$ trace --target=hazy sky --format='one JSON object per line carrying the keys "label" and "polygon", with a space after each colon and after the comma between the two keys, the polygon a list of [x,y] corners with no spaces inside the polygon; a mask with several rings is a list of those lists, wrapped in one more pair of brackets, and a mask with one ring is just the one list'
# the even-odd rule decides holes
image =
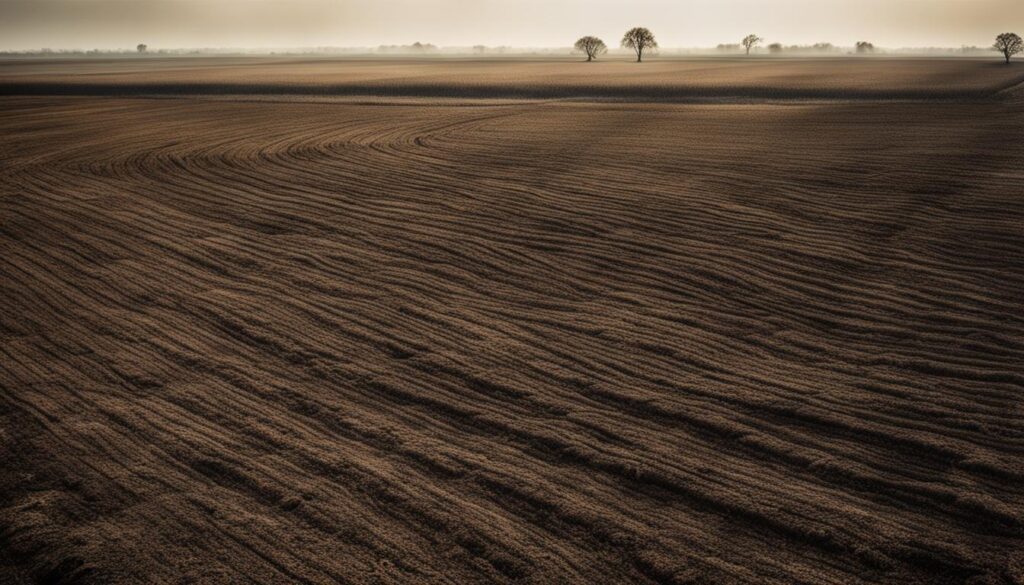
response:
{"label": "hazy sky", "polygon": [[567,46],[582,34],[596,34],[614,46],[625,29],[639,24],[653,29],[662,47],[696,47],[736,41],[751,31],[774,43],[803,44],[824,41],[849,46],[858,40],[869,40],[882,47],[988,45],[996,33],[1013,30],[1024,34],[1024,0],[0,0],[0,49],[63,48],[127,48],[144,41],[152,48],[205,47],[268,47],[367,46],[429,42],[441,46],[504,45],[528,47]]}

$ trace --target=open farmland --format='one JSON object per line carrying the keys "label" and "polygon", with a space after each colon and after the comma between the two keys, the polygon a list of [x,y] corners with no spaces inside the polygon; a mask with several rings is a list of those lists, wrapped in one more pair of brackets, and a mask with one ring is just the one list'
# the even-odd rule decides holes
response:
{"label": "open farmland", "polygon": [[988,60],[954,59],[943,60],[882,58],[858,59],[741,59],[713,58],[682,60],[666,59],[637,65],[627,60],[606,60],[584,64],[568,59],[398,59],[372,58],[344,60],[321,58],[192,57],[182,58],[43,60],[0,61],[0,94],[85,95],[196,94],[352,96],[454,98],[563,98],[683,101],[718,99],[931,99],[982,98],[1023,81],[1024,69]]}
{"label": "open farmland", "polygon": [[[1024,67],[965,60],[664,61],[648,63],[314,61],[293,67],[286,61],[180,59],[143,70],[137,61],[0,64],[0,473],[0,582],[43,582],[832,583],[1021,583],[1024,578],[1024,125]],[[719,102],[671,103],[699,95]]]}

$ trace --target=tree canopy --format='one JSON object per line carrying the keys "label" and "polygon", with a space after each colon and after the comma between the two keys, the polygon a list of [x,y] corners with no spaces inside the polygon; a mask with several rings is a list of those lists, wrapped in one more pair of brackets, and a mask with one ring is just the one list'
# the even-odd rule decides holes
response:
{"label": "tree canopy", "polygon": [[996,37],[996,41],[993,48],[1003,54],[1008,65],[1012,56],[1018,53],[1024,52],[1024,42],[1018,34],[1008,32],[1000,34]]}
{"label": "tree canopy", "polygon": [[584,36],[577,40],[574,45],[575,49],[586,54],[588,62],[594,60],[597,56],[606,52],[608,48],[600,38],[593,36]]}
{"label": "tree canopy", "polygon": [[750,34],[745,37],[741,42],[743,46],[746,50],[746,54],[749,55],[752,48],[758,45],[763,39],[754,34]]}
{"label": "tree canopy", "polygon": [[621,42],[622,47],[633,49],[637,57],[637,62],[641,62],[645,50],[658,47],[657,43],[653,34],[649,29],[641,27],[636,27],[627,31],[624,35]]}

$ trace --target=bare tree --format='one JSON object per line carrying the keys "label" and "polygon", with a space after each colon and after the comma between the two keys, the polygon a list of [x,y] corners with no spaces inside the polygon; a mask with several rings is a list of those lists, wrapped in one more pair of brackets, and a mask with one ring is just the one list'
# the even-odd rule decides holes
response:
{"label": "bare tree", "polygon": [[642,62],[642,57],[645,50],[659,47],[653,34],[649,29],[641,27],[635,27],[626,32],[622,39],[621,43],[622,47],[633,49],[637,56],[637,62]]}
{"label": "bare tree", "polygon": [[139,43],[136,48],[138,53],[143,54],[147,52],[147,45],[145,44]]}
{"label": "bare tree", "polygon": [[873,43],[865,41],[860,41],[856,43],[856,52],[861,54],[868,53],[873,53],[875,50]]}
{"label": "bare tree", "polygon": [[993,48],[1004,55],[1006,63],[1009,64],[1012,56],[1018,53],[1024,52],[1024,42],[1019,35],[1012,33],[1002,33],[997,36]]}
{"label": "bare tree", "polygon": [[768,48],[771,53],[776,54],[783,52],[783,45],[777,42],[769,45]]}
{"label": "bare tree", "polygon": [[745,49],[748,56],[752,48],[756,47],[763,39],[754,34],[750,34],[744,38],[741,42],[742,45]]}
{"label": "bare tree", "polygon": [[598,55],[603,54],[607,51],[607,47],[601,39],[594,36],[583,36],[574,43],[574,48],[585,53],[589,62],[595,59]]}

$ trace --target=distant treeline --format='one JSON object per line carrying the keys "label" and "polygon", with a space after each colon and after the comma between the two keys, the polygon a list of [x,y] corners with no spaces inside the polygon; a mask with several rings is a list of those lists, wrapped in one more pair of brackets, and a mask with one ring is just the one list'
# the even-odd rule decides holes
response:
{"label": "distant treeline", "polygon": [[[985,55],[991,53],[992,47],[963,46],[959,48],[939,47],[910,47],[890,49],[876,47],[872,42],[862,41],[857,43],[852,47],[842,47],[825,42],[806,45],[786,45],[777,42],[771,43],[763,47],[757,47],[751,50],[758,53],[779,54],[784,53],[793,54],[900,54],[937,55]],[[745,53],[745,48],[739,43],[728,43],[715,46],[715,53]]]}
{"label": "distant treeline", "polygon": [[[534,48],[477,45],[470,47],[441,47],[428,43],[415,42],[407,45],[381,45],[377,47],[307,47],[272,49],[232,48],[192,48],[150,49],[144,45],[131,49],[35,49],[19,51],[0,51],[0,57],[117,57],[229,55],[368,55],[372,54],[391,55],[538,55],[564,55],[573,51],[568,47]],[[758,54],[822,55],[865,54],[926,55],[943,56],[991,54],[992,47],[963,46],[959,48],[939,47],[878,48],[868,42],[861,42],[852,47],[842,47],[825,42],[808,45],[784,45],[778,42],[751,49]],[[658,51],[663,55],[711,55],[744,54],[746,49],[739,43],[724,43],[711,48],[663,48]],[[609,52],[626,54],[630,51],[613,49]]]}

